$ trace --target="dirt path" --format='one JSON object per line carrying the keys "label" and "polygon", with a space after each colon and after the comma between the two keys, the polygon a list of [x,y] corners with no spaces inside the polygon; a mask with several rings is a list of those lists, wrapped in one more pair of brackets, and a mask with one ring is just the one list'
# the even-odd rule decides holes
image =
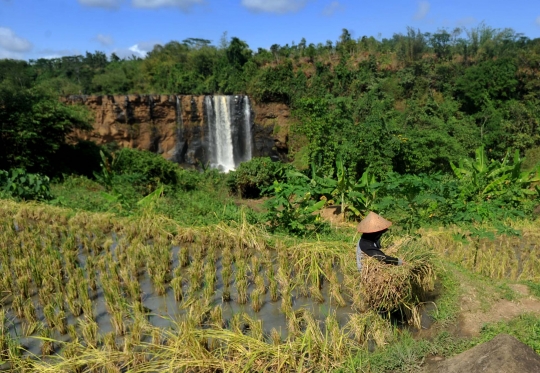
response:
{"label": "dirt path", "polygon": [[[466,338],[471,338],[479,335],[482,328],[485,324],[508,320],[527,313],[535,313],[540,315],[540,300],[529,293],[529,289],[526,285],[518,284],[511,284],[509,287],[513,293],[513,299],[511,300],[501,297],[501,289],[489,283],[478,283],[467,278],[462,274],[458,274],[458,279],[460,283],[461,296],[460,301],[461,308],[456,323],[452,325],[444,328],[457,337]],[[428,356],[424,362],[421,372],[425,373],[438,371],[439,364],[446,359],[440,356]],[[436,334],[436,330],[426,330],[425,336],[432,336]]]}
{"label": "dirt path", "polygon": [[492,304],[486,305],[480,299],[478,291],[470,286],[462,285],[465,290],[461,299],[461,311],[458,318],[457,335],[464,337],[478,336],[483,325],[487,323],[492,323],[512,319],[520,315],[527,313],[536,313],[540,314],[540,300],[530,295],[527,285],[514,284],[509,286],[517,295],[517,299],[513,300],[503,299],[494,300]]}

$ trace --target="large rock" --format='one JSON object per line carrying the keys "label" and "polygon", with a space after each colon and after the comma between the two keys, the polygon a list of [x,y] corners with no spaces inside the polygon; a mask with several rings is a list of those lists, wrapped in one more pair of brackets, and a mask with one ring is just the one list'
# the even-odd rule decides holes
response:
{"label": "large rock", "polygon": [[505,334],[500,334],[491,340],[475,347],[449,359],[430,366],[425,369],[429,372],[446,373],[540,373],[540,356],[533,349],[519,341],[515,337]]}
{"label": "large rock", "polygon": [[[76,131],[74,134],[77,139],[94,141],[99,145],[114,142],[122,147],[128,147],[151,151],[162,154],[164,158],[180,163],[196,165],[200,162],[204,163],[207,156],[205,146],[208,128],[204,106],[204,96],[174,95],[130,95],[102,96],[69,96],[61,98],[63,102],[71,104],[85,104],[93,113],[93,131]],[[289,123],[289,109],[286,105],[278,103],[269,103],[259,104],[250,100],[252,113],[253,156],[269,156],[275,159],[286,160],[288,151],[287,147]]]}

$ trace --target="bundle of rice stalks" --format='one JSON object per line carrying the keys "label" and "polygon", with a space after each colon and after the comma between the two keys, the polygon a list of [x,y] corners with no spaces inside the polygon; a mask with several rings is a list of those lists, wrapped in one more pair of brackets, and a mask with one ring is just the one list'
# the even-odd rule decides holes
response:
{"label": "bundle of rice stalks", "polygon": [[394,338],[394,331],[390,323],[373,310],[370,310],[364,313],[354,313],[349,316],[349,320],[345,328],[349,333],[350,336],[360,345],[367,347],[370,341],[374,342],[377,346],[381,347],[391,342]]}
{"label": "bundle of rice stalks", "polygon": [[399,250],[398,255],[407,263],[401,266],[389,265],[370,257],[364,257],[362,270],[360,274],[359,287],[362,303],[371,309],[387,312],[398,309],[413,312],[416,306],[425,300],[426,293],[433,290],[436,277],[434,269],[434,255],[427,249],[412,242]]}

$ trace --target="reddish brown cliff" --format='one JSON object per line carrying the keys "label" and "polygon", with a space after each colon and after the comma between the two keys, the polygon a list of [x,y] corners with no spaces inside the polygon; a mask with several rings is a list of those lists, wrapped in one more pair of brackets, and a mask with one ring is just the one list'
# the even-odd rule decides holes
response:
{"label": "reddish brown cliff", "polygon": [[[115,96],[69,96],[61,99],[66,103],[75,104],[83,104],[91,110],[94,116],[93,123],[93,130],[85,132],[79,131],[75,133],[79,139],[95,141],[99,145],[114,142],[120,146],[148,150],[162,154],[165,158],[176,162],[195,165],[206,161],[208,129],[207,116],[203,96],[149,95]],[[273,103],[258,104],[251,101],[251,116],[252,152],[253,156],[269,156],[285,160],[287,156],[287,142],[289,123],[289,109],[285,104]]]}

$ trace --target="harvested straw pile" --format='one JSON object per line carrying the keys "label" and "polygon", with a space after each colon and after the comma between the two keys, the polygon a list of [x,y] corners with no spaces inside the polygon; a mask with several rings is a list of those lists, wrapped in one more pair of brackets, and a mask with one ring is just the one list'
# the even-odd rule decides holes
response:
{"label": "harvested straw pile", "polygon": [[373,258],[364,257],[362,270],[360,276],[360,288],[361,298],[364,307],[387,311],[400,309],[412,315],[412,322],[416,325],[416,307],[425,300],[426,293],[433,290],[435,278],[434,263],[434,255],[430,251],[415,243],[409,243],[400,249],[397,254],[407,263],[402,266],[397,266],[385,264]]}

